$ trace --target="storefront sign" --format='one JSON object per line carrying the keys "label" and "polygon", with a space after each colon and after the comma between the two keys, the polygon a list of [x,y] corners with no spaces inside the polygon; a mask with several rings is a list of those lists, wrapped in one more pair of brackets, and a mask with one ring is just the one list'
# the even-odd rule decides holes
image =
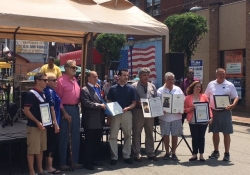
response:
{"label": "storefront sign", "polygon": [[35,41],[21,40],[17,40],[16,43],[16,51],[19,53],[44,53],[45,49],[44,42],[39,41]]}
{"label": "storefront sign", "polygon": [[227,77],[243,77],[243,50],[234,50],[230,51],[226,51],[224,52],[225,60],[225,65]]}
{"label": "storefront sign", "polygon": [[190,64],[189,69],[193,69],[194,71],[194,78],[195,78],[199,79],[202,84],[203,80],[203,60],[190,60]]}
{"label": "storefront sign", "polygon": [[239,78],[228,78],[227,80],[234,84],[235,87],[237,91],[239,99],[242,99],[242,80]]}

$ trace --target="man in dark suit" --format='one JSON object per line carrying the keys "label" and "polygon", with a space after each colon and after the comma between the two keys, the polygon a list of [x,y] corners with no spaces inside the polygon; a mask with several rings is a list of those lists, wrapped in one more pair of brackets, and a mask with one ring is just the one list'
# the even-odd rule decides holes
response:
{"label": "man in dark suit", "polygon": [[104,111],[106,107],[100,94],[100,89],[95,86],[96,85],[98,80],[98,76],[96,72],[94,71],[90,71],[87,75],[88,82],[85,87],[82,88],[80,97],[82,109],[82,125],[84,129],[85,135],[84,159],[84,166],[85,168],[90,170],[94,170],[94,166],[100,166],[103,164],[97,161],[99,149],[101,141],[102,134],[104,121]]}

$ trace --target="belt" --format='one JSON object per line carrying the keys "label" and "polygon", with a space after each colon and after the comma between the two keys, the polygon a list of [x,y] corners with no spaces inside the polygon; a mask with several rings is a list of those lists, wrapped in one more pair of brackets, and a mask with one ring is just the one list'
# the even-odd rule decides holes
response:
{"label": "belt", "polygon": [[226,110],[218,110],[213,109],[211,110],[218,112],[222,112]]}
{"label": "belt", "polygon": [[63,106],[69,106],[74,107],[78,107],[78,104],[63,104]]}

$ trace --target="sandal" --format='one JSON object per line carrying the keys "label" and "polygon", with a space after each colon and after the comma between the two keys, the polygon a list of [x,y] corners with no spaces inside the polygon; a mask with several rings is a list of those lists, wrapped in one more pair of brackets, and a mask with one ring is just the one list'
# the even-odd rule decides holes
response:
{"label": "sandal", "polygon": [[57,169],[53,170],[55,171],[49,172],[47,173],[54,174],[61,174],[63,172]]}

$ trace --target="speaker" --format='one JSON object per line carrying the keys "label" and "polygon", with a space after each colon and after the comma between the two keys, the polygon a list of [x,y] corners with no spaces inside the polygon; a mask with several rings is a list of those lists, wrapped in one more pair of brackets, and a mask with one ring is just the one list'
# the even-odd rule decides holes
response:
{"label": "speaker", "polygon": [[164,81],[164,76],[166,72],[172,72],[175,76],[176,81],[177,83],[182,79],[184,78],[185,67],[184,66],[184,53],[167,53],[166,56],[165,61],[163,61],[163,83]]}
{"label": "speaker", "polygon": [[110,65],[109,70],[117,70],[119,66],[120,62],[118,61],[112,61]]}

